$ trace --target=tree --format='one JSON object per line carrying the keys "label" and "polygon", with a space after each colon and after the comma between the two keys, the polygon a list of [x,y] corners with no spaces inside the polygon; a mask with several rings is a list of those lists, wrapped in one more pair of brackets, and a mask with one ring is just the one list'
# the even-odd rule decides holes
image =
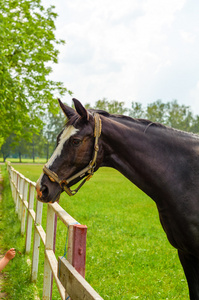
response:
{"label": "tree", "polygon": [[129,111],[129,116],[133,117],[134,118],[145,118],[145,110],[143,108],[141,103],[136,102],[132,102],[131,110],[130,108]]}
{"label": "tree", "polygon": [[[22,161],[22,155],[27,154],[29,151],[28,142],[23,138],[19,139],[21,140],[16,141],[16,138],[11,145],[12,148],[12,152],[16,154],[17,154],[20,164]],[[2,149],[4,146],[3,144],[3,146]]]}
{"label": "tree", "polygon": [[140,118],[140,117],[148,119],[154,122],[158,122],[174,128],[186,131],[192,131],[197,132],[199,127],[198,116],[194,117],[189,106],[181,105],[178,104],[177,99],[170,102],[164,103],[160,100],[155,101],[155,102],[148,104],[144,110],[141,104],[136,102],[132,104],[132,108],[130,111],[131,116]]}
{"label": "tree", "polygon": [[50,64],[58,62],[58,52],[56,45],[65,43],[63,40],[57,40],[54,33],[55,29],[54,22],[57,16],[52,6],[46,10],[41,4],[41,0],[5,0],[0,2],[0,37],[1,41],[0,46],[0,138],[0,148],[3,141],[12,133],[19,135],[23,134],[22,127],[29,128],[29,134],[36,133],[41,126],[40,117],[45,109],[52,111],[58,111],[58,107],[57,102],[54,97],[54,93],[61,95],[67,91],[61,82],[57,82],[50,80],[48,76],[52,70]]}
{"label": "tree", "polygon": [[199,117],[197,114],[196,117],[193,119],[191,128],[190,129],[191,132],[199,134]]}
{"label": "tree", "polygon": [[101,99],[103,100],[98,100],[95,104],[95,109],[104,110],[110,113],[111,114],[119,114],[121,115],[128,111],[128,109],[124,107],[124,102],[121,102],[114,100],[109,101],[105,98]]}
{"label": "tree", "polygon": [[189,106],[181,105],[178,104],[176,99],[175,101],[169,102],[166,104],[167,108],[167,125],[171,127],[186,131],[190,131],[192,127],[193,120],[194,118]]}
{"label": "tree", "polygon": [[146,118],[154,122],[158,122],[164,124],[168,123],[165,117],[166,113],[166,104],[164,104],[161,100],[157,100],[157,101],[150,104],[148,104],[146,111]]}
{"label": "tree", "polygon": [[6,158],[9,157],[9,156],[12,151],[12,149],[11,145],[13,141],[13,135],[10,135],[6,140],[2,147],[1,148],[1,152],[3,156],[3,160],[5,163]]}
{"label": "tree", "polygon": [[22,155],[27,154],[25,155],[30,154],[29,148],[30,150],[29,144],[32,143],[31,139],[28,134],[28,132],[26,128],[23,128],[23,135],[17,135],[13,133],[7,138],[1,148],[1,153],[3,154],[3,158],[4,160],[11,155],[13,155],[16,157],[18,157],[21,163]]}

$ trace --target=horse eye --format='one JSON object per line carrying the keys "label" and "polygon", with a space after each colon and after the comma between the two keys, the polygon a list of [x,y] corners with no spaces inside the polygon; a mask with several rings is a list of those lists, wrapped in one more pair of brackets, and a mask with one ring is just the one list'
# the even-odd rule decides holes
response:
{"label": "horse eye", "polygon": [[81,140],[76,138],[75,137],[72,141],[72,144],[75,146],[79,146],[81,144]]}

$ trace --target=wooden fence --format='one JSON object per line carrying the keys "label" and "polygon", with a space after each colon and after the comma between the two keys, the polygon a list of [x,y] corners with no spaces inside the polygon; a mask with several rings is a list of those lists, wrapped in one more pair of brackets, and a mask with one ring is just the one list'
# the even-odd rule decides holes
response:
{"label": "wooden fence", "polygon": [[[36,200],[35,193],[35,183],[25,177],[13,168],[8,161],[7,165],[12,193],[15,204],[15,210],[21,221],[21,233],[22,235],[26,234],[25,252],[29,254],[32,246],[32,257],[31,280],[36,283],[38,272],[38,268],[40,245],[41,240],[45,247],[44,260],[43,293],[43,300],[50,300],[52,296],[52,277],[54,280],[58,288],[62,300],[68,299],[79,300],[83,299],[88,300],[103,300],[86,281],[83,277],[85,273],[86,238],[87,226],[81,225],[72,217],[57,203],[47,204],[47,214],[46,233],[42,226],[42,217],[43,203]],[[59,264],[56,258],[54,251],[55,247],[56,227],[56,218],[58,218],[68,227],[68,238],[67,261],[65,257],[59,257]]]}

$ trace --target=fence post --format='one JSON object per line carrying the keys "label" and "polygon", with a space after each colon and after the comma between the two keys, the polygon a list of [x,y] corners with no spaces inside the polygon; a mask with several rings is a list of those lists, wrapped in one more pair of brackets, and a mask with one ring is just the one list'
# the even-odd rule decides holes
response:
{"label": "fence post", "polygon": [[[53,244],[53,251],[55,254],[56,242],[57,226],[57,216],[55,212],[54,217],[54,229]],[[53,282],[53,273],[51,276],[51,289],[50,296],[50,300],[52,300],[52,296]],[[59,200],[56,202],[59,203]]]}
{"label": "fence post", "polygon": [[51,291],[51,279],[52,273],[50,265],[46,254],[46,250],[53,250],[54,232],[54,226],[55,214],[53,210],[49,204],[48,206],[47,211],[47,215],[46,234],[45,255],[44,268],[44,272],[43,291],[43,300],[49,300],[51,296],[50,297]]}
{"label": "fence post", "polygon": [[33,248],[32,265],[32,276],[31,278],[34,283],[37,279],[38,268],[39,258],[40,237],[40,236],[38,232],[36,227],[41,225],[42,217],[43,203],[37,201],[36,208],[36,215],[35,222],[34,239]]}
{"label": "fence post", "polygon": [[16,204],[15,209],[15,211],[18,215],[18,209],[19,209],[18,205],[19,207],[18,194],[18,189],[19,175],[20,174],[16,173],[16,182],[15,187],[16,191],[15,206]]}
{"label": "fence post", "polygon": [[19,185],[19,191],[18,195],[19,201],[19,211],[18,213],[19,219],[21,222],[23,210],[23,197],[24,181],[24,177],[22,176],[20,176]]}
{"label": "fence post", "polygon": [[24,182],[22,194],[22,211],[21,215],[22,213],[21,218],[21,234],[24,235],[25,231],[26,214],[26,210],[25,201],[27,201],[28,189],[28,183],[25,179],[24,177]]}
{"label": "fence post", "polygon": [[[69,225],[68,240],[68,244],[67,259],[69,263],[73,266],[82,277],[85,277],[85,272],[86,252],[86,245],[87,225],[73,224]],[[68,297],[68,293],[66,289],[65,291],[65,296],[66,300]],[[60,265],[59,263],[59,267],[60,269]]]}
{"label": "fence post", "polygon": [[85,225],[80,225],[76,224],[78,225],[74,225],[73,234],[73,254],[72,263],[73,267],[77,270],[80,275],[85,278],[85,272],[86,254],[86,244],[87,226]]}
{"label": "fence post", "polygon": [[12,189],[11,187],[12,191],[12,195],[14,201],[15,189],[14,181],[15,179],[15,174],[13,169],[10,165],[11,177],[11,185]]}
{"label": "fence post", "polygon": [[16,197],[15,199],[16,193],[16,186],[15,188],[16,177],[15,179],[16,176],[14,168],[12,171],[13,183],[13,198],[15,205],[16,203]]}
{"label": "fence post", "polygon": [[17,191],[17,174],[15,170],[14,173],[14,200],[16,206]]}
{"label": "fence post", "polygon": [[32,210],[33,210],[34,204],[34,197],[35,189],[34,185],[30,184],[32,183],[30,182],[29,186],[28,209],[27,221],[26,238],[26,253],[28,253],[30,252],[31,244],[32,225],[31,209]]}
{"label": "fence post", "polygon": [[[17,188],[18,180],[17,173],[15,170],[15,182],[14,180],[15,188],[15,195],[14,196],[15,204],[16,206],[17,196]],[[16,209],[16,208],[15,207],[15,209]]]}

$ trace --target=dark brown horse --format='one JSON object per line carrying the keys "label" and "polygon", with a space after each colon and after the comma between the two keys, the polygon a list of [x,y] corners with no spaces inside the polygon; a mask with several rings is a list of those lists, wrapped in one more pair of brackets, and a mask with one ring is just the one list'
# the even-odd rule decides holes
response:
{"label": "dark brown horse", "polygon": [[171,244],[177,249],[188,283],[191,300],[199,300],[199,136],[172,129],[146,120],[134,119],[125,116],[111,115],[103,111],[86,110],[78,100],[73,99],[76,111],[60,102],[60,106],[68,119],[67,125],[58,137],[57,148],[44,168],[44,172],[38,181],[36,187],[39,201],[54,203],[64,189],[70,195],[76,194],[77,190],[71,191],[70,187],[82,179],[93,174],[99,167],[104,166],[115,168],[154,200],[158,209],[161,223]]}

